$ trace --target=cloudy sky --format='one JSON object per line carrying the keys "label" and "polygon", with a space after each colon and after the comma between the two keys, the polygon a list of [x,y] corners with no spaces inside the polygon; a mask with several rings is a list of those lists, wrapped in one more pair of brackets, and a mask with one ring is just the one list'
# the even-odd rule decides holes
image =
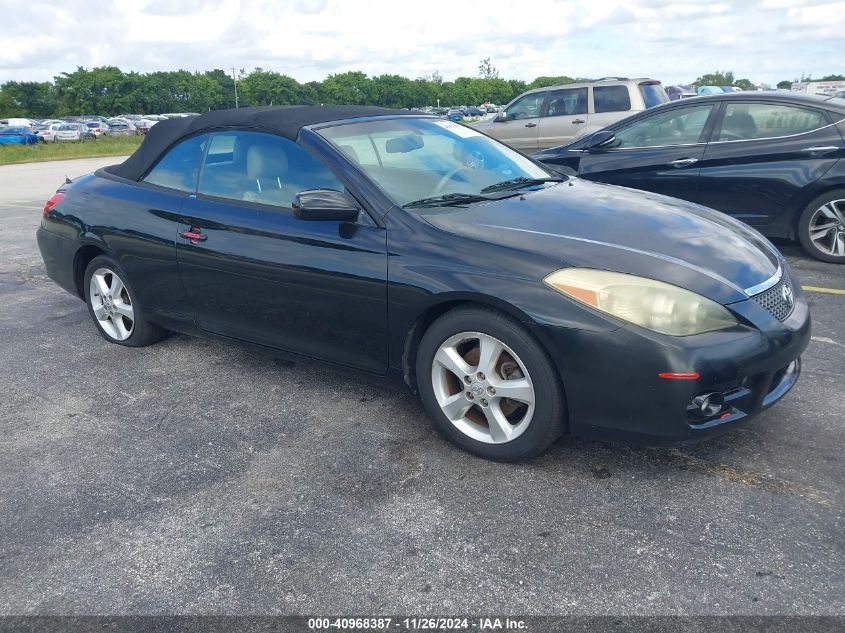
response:
{"label": "cloudy sky", "polygon": [[604,76],[650,76],[667,84],[693,81],[698,75],[716,70],[734,70],[737,77],[771,83],[809,73],[815,76],[845,72],[845,0],[685,0],[512,0],[411,2],[399,0],[7,0],[0,0],[0,14],[16,28],[3,28],[0,37],[0,83],[7,80],[45,80],[79,66],[113,65],[133,71],[261,67],[288,74],[300,81],[321,80],[329,73],[360,69],[369,74],[395,73],[414,78],[438,70],[445,79],[476,75],[479,60],[489,57],[503,77],[530,80],[539,75]]}

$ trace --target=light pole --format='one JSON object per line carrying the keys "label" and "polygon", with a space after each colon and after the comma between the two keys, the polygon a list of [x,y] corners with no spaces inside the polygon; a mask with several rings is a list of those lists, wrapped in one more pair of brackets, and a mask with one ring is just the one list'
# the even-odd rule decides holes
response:
{"label": "light pole", "polygon": [[235,105],[236,109],[239,107],[238,102],[237,81],[237,78],[234,66],[232,69],[234,86],[235,100]]}

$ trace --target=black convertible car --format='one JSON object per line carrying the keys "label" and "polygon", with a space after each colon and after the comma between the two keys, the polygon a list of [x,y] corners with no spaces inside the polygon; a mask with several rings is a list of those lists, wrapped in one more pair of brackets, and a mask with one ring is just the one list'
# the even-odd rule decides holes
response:
{"label": "black convertible car", "polygon": [[739,92],[672,102],[625,119],[572,144],[535,153],[534,158],[548,164],[569,167],[582,178],[660,193],[696,202],[724,212],[751,225],[770,237],[799,239],[809,254],[823,261],[845,264],[845,100],[780,92]]}
{"label": "black convertible car", "polygon": [[384,374],[397,373],[419,394],[437,429],[462,448],[491,459],[514,460],[538,454],[563,433],[642,440],[655,445],[693,441],[733,427],[778,401],[796,382],[811,327],[807,304],[784,259],[757,231],[721,214],[670,198],[560,176],[471,128],[431,116],[366,107],[277,107],[216,112],[158,123],[130,159],[63,186],[46,204],[38,241],[48,274],[62,287],[86,301],[93,321],[106,340],[131,347],[155,343],[170,330],[214,335]]}

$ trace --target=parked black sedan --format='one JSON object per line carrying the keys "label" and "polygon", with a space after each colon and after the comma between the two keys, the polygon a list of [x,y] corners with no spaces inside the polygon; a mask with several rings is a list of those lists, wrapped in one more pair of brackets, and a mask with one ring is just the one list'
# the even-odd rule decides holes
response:
{"label": "parked black sedan", "polygon": [[539,152],[532,156],[546,164],[568,166],[583,178],[665,194],[706,205],[750,224],[769,237],[799,239],[809,254],[824,261],[845,264],[845,100],[780,92],[743,92],[679,100],[628,118],[569,145]]}
{"label": "parked black sedan", "polygon": [[86,301],[93,322],[106,340],[129,347],[156,343],[170,331],[203,333],[403,378],[419,394],[436,428],[459,446],[487,458],[510,461],[538,454],[563,433],[644,440],[655,445],[698,440],[732,427],[777,402],[795,383],[811,327],[807,304],[785,261],[765,238],[737,221],[698,206],[646,193],[558,177],[512,149],[463,125],[417,113],[358,107],[292,107],[223,111],[158,123],[131,158],[62,187],[47,203],[37,240],[49,275],[62,287]]}

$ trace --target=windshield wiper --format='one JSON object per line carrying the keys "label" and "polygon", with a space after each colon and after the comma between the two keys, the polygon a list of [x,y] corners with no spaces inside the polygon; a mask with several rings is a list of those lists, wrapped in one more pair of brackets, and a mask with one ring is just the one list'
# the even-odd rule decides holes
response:
{"label": "windshield wiper", "polygon": [[404,208],[423,207],[450,206],[459,206],[475,202],[495,200],[498,198],[478,194],[456,193],[443,194],[445,195],[428,197],[410,202],[403,205]]}
{"label": "windshield wiper", "polygon": [[556,177],[538,178],[518,177],[513,179],[507,180],[484,187],[481,191],[483,193],[488,193],[518,189],[530,186],[543,184],[549,182],[563,182],[564,179]]}

